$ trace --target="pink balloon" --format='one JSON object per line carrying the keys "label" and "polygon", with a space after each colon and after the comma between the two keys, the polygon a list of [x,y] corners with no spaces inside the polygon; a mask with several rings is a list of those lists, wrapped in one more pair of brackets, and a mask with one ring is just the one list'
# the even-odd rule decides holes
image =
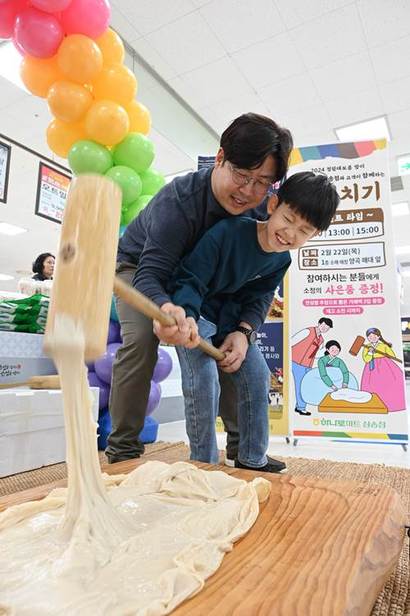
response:
{"label": "pink balloon", "polygon": [[82,34],[95,39],[102,35],[108,27],[110,19],[111,11],[108,0],[72,0],[70,6],[61,14],[61,19],[64,30],[66,34]]}
{"label": "pink balloon", "polygon": [[57,51],[60,45],[64,35],[61,25],[54,15],[45,13],[34,8],[27,8],[20,13],[16,20],[14,32],[15,43],[28,54],[38,58],[43,58],[52,57]]}
{"label": "pink balloon", "polygon": [[13,36],[14,28],[17,15],[20,11],[24,9],[27,4],[27,0],[7,0],[0,3],[0,38],[10,39]]}
{"label": "pink balloon", "polygon": [[70,4],[72,0],[31,0],[31,5],[36,8],[43,11],[50,13],[56,13],[65,10]]}

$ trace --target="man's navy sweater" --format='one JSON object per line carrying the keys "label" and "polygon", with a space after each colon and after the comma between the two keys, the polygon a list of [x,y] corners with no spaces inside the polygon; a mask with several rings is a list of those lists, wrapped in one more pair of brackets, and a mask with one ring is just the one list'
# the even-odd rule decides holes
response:
{"label": "man's navy sweater", "polygon": [[188,315],[198,319],[200,315],[217,325],[217,339],[222,340],[228,334],[236,329],[244,312],[262,297],[270,292],[271,297],[283,278],[291,262],[289,251],[279,253],[265,252],[260,246],[257,235],[257,221],[248,217],[232,217],[217,224],[207,231],[190,254],[185,257],[176,271],[168,287],[174,303],[183,307]]}
{"label": "man's navy sweater", "polygon": [[[212,169],[205,169],[176,178],[163,188],[128,226],[119,242],[117,261],[127,262],[138,266],[132,285],[160,306],[171,300],[165,288],[184,256],[189,253],[207,230],[221,220],[233,217],[216,201],[211,188],[211,177]],[[258,300],[252,305],[246,305],[240,319],[249,323],[256,329],[260,326],[269,307],[271,299],[271,294],[268,289],[266,295]],[[248,216],[266,217],[266,199],[257,210],[250,212]]]}

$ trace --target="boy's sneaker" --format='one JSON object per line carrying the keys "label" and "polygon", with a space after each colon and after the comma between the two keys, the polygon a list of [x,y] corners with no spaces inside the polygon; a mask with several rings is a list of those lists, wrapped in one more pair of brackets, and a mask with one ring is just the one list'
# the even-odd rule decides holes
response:
{"label": "boy's sneaker", "polygon": [[282,461],[276,460],[268,456],[267,457],[267,463],[265,466],[257,468],[242,464],[236,459],[234,460],[226,457],[224,462],[226,466],[230,467],[241,468],[256,471],[275,473],[280,473],[287,472],[286,464]]}

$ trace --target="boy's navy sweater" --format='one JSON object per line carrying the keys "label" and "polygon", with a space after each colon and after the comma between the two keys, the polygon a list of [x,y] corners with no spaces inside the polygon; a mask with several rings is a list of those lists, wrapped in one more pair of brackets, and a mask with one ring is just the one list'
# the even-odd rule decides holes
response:
{"label": "boy's navy sweater", "polygon": [[[161,190],[128,226],[119,242],[117,261],[126,262],[139,266],[133,281],[133,286],[146,295],[159,306],[171,300],[166,289],[173,274],[184,256],[192,251],[195,245],[207,230],[221,220],[234,217],[224,210],[214,197],[211,187],[211,169],[205,169],[176,178]],[[255,301],[253,305],[247,304],[241,314],[241,320],[249,323],[256,329],[260,327],[271,301],[271,294],[268,289],[266,295]],[[246,215],[266,218],[266,198],[259,207]]]}
{"label": "boy's navy sweater", "polygon": [[283,278],[291,262],[289,251],[278,253],[266,252],[261,248],[257,236],[257,221],[248,217],[232,217],[220,222],[208,230],[190,254],[184,258],[171,280],[168,289],[175,304],[183,307],[188,315],[198,319],[200,315],[217,325],[217,339],[222,340],[229,333],[236,330],[243,313],[269,292],[272,299],[275,290]]}

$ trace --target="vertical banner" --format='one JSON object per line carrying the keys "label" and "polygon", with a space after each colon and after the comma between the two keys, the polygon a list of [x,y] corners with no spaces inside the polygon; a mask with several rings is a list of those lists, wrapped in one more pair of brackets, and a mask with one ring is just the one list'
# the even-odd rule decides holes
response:
{"label": "vertical banner", "polygon": [[40,161],[39,166],[38,183],[35,210],[36,215],[61,224],[65,206],[66,199],[70,183],[71,177]]}
{"label": "vertical banner", "polygon": [[10,145],[0,142],[0,202],[7,203],[7,197],[10,165],[11,149]]}
{"label": "vertical banner", "polygon": [[293,435],[298,438],[307,436],[381,443],[408,443],[408,436],[399,301],[392,229],[388,159],[385,140],[371,142],[341,143],[296,149],[292,154],[290,174],[302,171],[325,173],[334,183],[342,201],[329,229],[317,236],[294,254],[290,277],[291,319],[291,352],[290,413],[293,417]]}

